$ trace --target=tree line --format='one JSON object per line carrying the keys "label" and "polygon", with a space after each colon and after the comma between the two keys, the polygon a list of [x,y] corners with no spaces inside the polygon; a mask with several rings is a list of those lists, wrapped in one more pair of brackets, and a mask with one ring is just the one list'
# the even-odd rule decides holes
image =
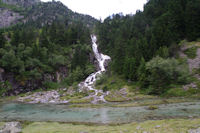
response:
{"label": "tree line", "polygon": [[[169,88],[169,84],[184,84],[189,82],[187,78],[188,76],[187,67],[186,63],[178,61],[172,58],[176,56],[179,46],[178,44],[181,40],[186,39],[190,41],[197,40],[200,36],[200,7],[200,0],[149,0],[144,7],[144,11],[137,11],[135,15],[127,15],[125,16],[121,14],[112,15],[105,19],[103,23],[98,22],[97,30],[99,41],[100,46],[99,46],[101,50],[112,57],[111,70],[120,75],[124,75],[124,78],[140,83],[141,88],[145,89],[151,93],[158,94],[163,93],[164,88]],[[177,68],[186,68],[181,70]],[[183,64],[186,67],[182,67]]]}

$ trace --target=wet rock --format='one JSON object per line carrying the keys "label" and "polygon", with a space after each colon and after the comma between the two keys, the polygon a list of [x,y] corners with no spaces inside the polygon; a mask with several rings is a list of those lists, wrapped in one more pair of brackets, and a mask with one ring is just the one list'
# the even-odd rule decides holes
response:
{"label": "wet rock", "polygon": [[96,69],[96,71],[99,71],[100,69],[98,62],[98,61],[95,60],[94,63],[94,65]]}
{"label": "wet rock", "polygon": [[111,59],[106,59],[104,63],[105,70],[106,69],[107,69],[109,65],[109,64],[111,61]]}
{"label": "wet rock", "polygon": [[5,124],[2,130],[0,130],[1,133],[18,133],[22,132],[22,128],[20,123],[18,122],[9,122]]}

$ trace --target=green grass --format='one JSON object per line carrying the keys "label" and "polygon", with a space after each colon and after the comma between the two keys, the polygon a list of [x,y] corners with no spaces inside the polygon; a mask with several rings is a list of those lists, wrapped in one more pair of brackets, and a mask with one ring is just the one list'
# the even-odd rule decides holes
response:
{"label": "green grass", "polygon": [[156,133],[185,133],[189,131],[187,130],[194,129],[200,127],[200,119],[171,119],[167,120],[147,121],[139,123],[122,124],[118,125],[97,125],[91,124],[85,125],[73,124],[69,124],[53,122],[35,122],[30,124],[23,128],[22,133],[79,133],[83,132],[92,133],[135,133],[133,132],[141,133],[145,132]]}
{"label": "green grass", "polygon": [[96,81],[95,87],[97,88],[95,89],[100,89],[105,91],[112,90],[117,90],[121,89],[124,85],[126,85],[127,82],[120,77],[121,76],[116,75],[108,76],[104,74],[105,75],[102,75],[100,79]]}
{"label": "green grass", "polygon": [[197,41],[188,42],[187,40],[183,40],[177,45],[181,46],[185,45],[186,46],[194,46],[192,45],[200,46],[200,40],[197,39]]}
{"label": "green grass", "polygon": [[196,96],[194,95],[198,95],[199,97],[200,94],[200,90],[198,89],[190,88],[187,90],[182,89],[184,88],[173,88],[169,90],[164,94],[162,95],[165,97],[191,97],[191,98]]}
{"label": "green grass", "polygon": [[87,98],[89,99],[83,98],[81,99],[71,99],[70,102],[72,104],[80,103],[78,104],[83,103],[91,103],[92,100],[93,102],[93,98]]}
{"label": "green grass", "polygon": [[0,122],[0,129],[5,123],[4,122]]}

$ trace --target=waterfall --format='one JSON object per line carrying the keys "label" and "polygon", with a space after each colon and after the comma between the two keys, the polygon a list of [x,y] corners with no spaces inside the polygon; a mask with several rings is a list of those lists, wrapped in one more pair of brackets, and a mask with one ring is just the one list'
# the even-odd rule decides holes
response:
{"label": "waterfall", "polygon": [[[112,59],[108,56],[101,53],[99,53],[97,43],[97,39],[95,35],[91,35],[92,43],[92,47],[95,57],[98,62],[98,63],[100,70],[96,72],[89,75],[85,80],[85,81],[79,84],[80,91],[82,91],[83,88],[87,88],[88,90],[92,90],[96,93],[95,94],[91,96],[89,96],[94,98],[93,103],[97,103],[99,101],[106,102],[106,100],[104,98],[105,95],[107,95],[107,93],[105,93],[101,90],[98,90],[94,88],[94,84],[96,80],[98,80],[99,75],[100,75],[104,72],[106,71],[104,64],[106,60],[110,60]],[[99,93],[103,94],[100,96],[98,96],[98,92]]]}

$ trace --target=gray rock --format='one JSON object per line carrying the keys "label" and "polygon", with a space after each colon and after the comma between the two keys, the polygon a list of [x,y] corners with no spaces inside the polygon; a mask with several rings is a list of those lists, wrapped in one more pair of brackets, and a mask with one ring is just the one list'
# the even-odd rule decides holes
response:
{"label": "gray rock", "polygon": [[190,89],[190,88],[197,89],[198,89],[197,85],[194,83],[192,83],[190,84],[182,86],[184,87],[182,88],[186,91]]}
{"label": "gray rock", "polygon": [[5,124],[2,130],[2,133],[19,133],[23,131],[21,130],[22,128],[20,123],[18,122],[9,122]]}
{"label": "gray rock", "polygon": [[160,128],[161,126],[160,125],[156,125],[155,128]]}
{"label": "gray rock", "polygon": [[200,128],[196,129],[192,129],[187,132],[189,133],[200,133]]}
{"label": "gray rock", "polygon": [[119,93],[122,95],[127,95],[127,88],[123,88],[119,90]]}
{"label": "gray rock", "polygon": [[106,61],[105,59],[104,65],[106,69],[108,68],[109,64],[109,63],[111,60],[112,59],[107,59]]}
{"label": "gray rock", "polygon": [[0,21],[1,19],[0,24],[0,28],[5,27],[7,27],[13,24],[14,24],[18,23],[20,19],[24,18],[24,16],[22,16],[18,13],[12,11],[8,9],[0,8]]}
{"label": "gray rock", "polygon": [[136,128],[137,130],[141,129],[141,126],[137,126]]}
{"label": "gray rock", "polygon": [[17,100],[21,102],[36,103],[66,103],[70,102],[66,100],[61,100],[60,97],[60,95],[57,91],[53,90],[54,91],[39,92],[37,92],[31,95],[24,97],[17,98],[19,99]]}

